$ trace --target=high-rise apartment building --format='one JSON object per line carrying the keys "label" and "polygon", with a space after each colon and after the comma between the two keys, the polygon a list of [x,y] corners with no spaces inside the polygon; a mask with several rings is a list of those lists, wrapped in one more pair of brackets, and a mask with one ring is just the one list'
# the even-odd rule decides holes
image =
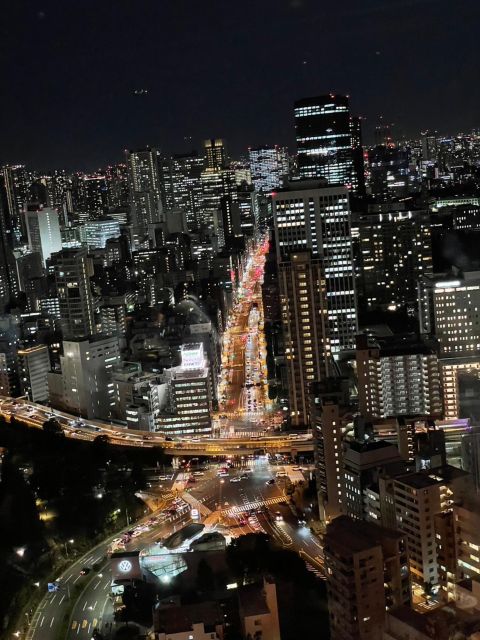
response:
{"label": "high-rise apartment building", "polygon": [[139,151],[128,151],[127,156],[127,162],[129,174],[130,202],[130,221],[134,229],[134,235],[145,235],[148,229],[148,225],[163,221],[163,211],[161,187],[158,160],[158,152],[154,149],[147,148]]}
{"label": "high-rise apartment building", "polygon": [[61,324],[64,338],[78,338],[93,335],[96,331],[94,312],[94,306],[90,283],[90,278],[93,274],[93,266],[86,249],[65,249],[52,255],[51,259],[54,269],[56,285],[60,307]]}
{"label": "high-rise apartment building", "polygon": [[282,188],[284,179],[289,175],[289,160],[287,148],[276,146],[265,146],[254,148],[249,148],[249,161],[252,180],[256,192],[269,193],[276,189]]}
{"label": "high-rise apartment building", "polygon": [[277,257],[278,261],[287,260],[291,253],[310,250],[313,258],[320,258],[322,263],[327,312],[326,333],[332,354],[336,356],[341,350],[354,348],[357,329],[357,317],[355,284],[352,249],[350,214],[348,192],[345,187],[327,187],[316,181],[301,181],[290,183],[289,188],[273,195],[274,219]]}
{"label": "high-rise apartment building", "polygon": [[351,417],[351,409],[348,405],[348,380],[332,378],[327,378],[321,382],[313,382],[310,388],[311,398],[310,418],[312,427],[314,445],[315,473],[317,486],[320,521],[324,524],[341,515],[343,507],[344,474],[343,445],[343,431]]}
{"label": "high-rise apartment building", "polygon": [[357,335],[356,364],[358,383],[359,408],[362,416],[372,418],[403,415],[422,415],[440,417],[443,413],[441,372],[437,352],[437,345],[433,340],[420,336],[408,334],[381,338],[372,341],[365,335]]}
{"label": "high-rise apartment building", "polygon": [[328,524],[324,541],[324,553],[327,572],[327,587],[330,622],[330,636],[332,640],[382,640],[386,611],[410,604],[410,590],[407,548],[404,534],[386,529],[370,523],[353,520],[346,516],[340,516]]}
{"label": "high-rise apartment building", "polygon": [[365,494],[370,487],[377,486],[381,475],[390,466],[398,467],[402,462],[397,446],[384,440],[367,439],[363,436],[345,443],[343,455],[343,513],[357,519],[364,519],[367,512]]}
{"label": "high-rise apartment building", "polygon": [[18,353],[20,330],[19,316],[12,313],[0,315],[0,395],[16,397],[20,394],[20,385],[18,365]]}
{"label": "high-rise apartment building", "polygon": [[329,184],[343,185],[355,192],[364,193],[363,153],[361,140],[360,119],[350,116],[349,97],[330,94],[297,101],[294,106],[295,125],[298,156],[298,171],[301,179],[326,178]]}
{"label": "high-rise apartment building", "polygon": [[309,387],[313,381],[322,380],[329,374],[331,366],[330,357],[330,347],[326,328],[327,322],[327,314],[322,263],[318,258],[313,259],[309,251],[290,254],[290,260],[279,262],[279,273],[280,293],[286,364],[289,386],[290,419],[293,425],[307,425],[309,421]]}
{"label": "high-rise apartment building", "polygon": [[56,209],[48,208],[44,208],[28,207],[25,213],[25,220],[28,243],[32,252],[36,252],[40,254],[44,267],[46,262],[52,253],[61,251],[62,247],[62,241],[60,229],[59,215]]}
{"label": "high-rise apartment building", "polygon": [[410,572],[414,581],[422,586],[426,583],[438,584],[438,568],[435,532],[435,515],[452,508],[455,500],[468,493],[469,487],[468,474],[460,469],[447,465],[446,466],[404,475],[395,478],[394,487],[394,495],[398,529],[404,532],[408,544]]}
{"label": "high-rise apartment building", "polygon": [[48,374],[49,394],[50,403],[54,407],[90,419],[95,418],[107,420],[112,418],[116,400],[115,389],[112,380],[113,368],[120,363],[120,355],[117,337],[107,337],[100,335],[63,341],[63,354],[60,358],[61,372],[56,371]]}

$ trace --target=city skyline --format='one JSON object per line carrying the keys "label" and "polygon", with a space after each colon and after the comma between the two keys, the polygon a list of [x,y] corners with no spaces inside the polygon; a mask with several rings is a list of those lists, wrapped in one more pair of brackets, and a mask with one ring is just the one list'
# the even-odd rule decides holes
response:
{"label": "city skyline", "polygon": [[[473,82],[475,41],[468,28],[480,15],[480,8],[471,0],[458,7],[449,0],[381,2],[374,0],[359,8],[350,0],[338,8],[329,3],[320,8],[305,0],[273,1],[226,8],[216,2],[197,8],[188,1],[162,7],[144,0],[133,7],[122,1],[109,6],[86,1],[77,12],[47,0],[38,8],[19,3],[5,8],[5,22],[10,27],[4,37],[3,75],[10,99],[3,103],[1,163],[25,163],[46,170],[60,167],[89,170],[119,161],[125,148],[156,146],[166,153],[188,151],[209,136],[226,137],[233,156],[265,143],[293,147],[292,104],[299,98],[333,92],[351,95],[352,111],[363,118],[368,141],[380,116],[396,125],[396,136],[414,136],[428,127],[446,134],[475,127],[478,89]],[[18,79],[28,77],[28,91]],[[425,37],[416,38],[416,29],[421,28]]]}

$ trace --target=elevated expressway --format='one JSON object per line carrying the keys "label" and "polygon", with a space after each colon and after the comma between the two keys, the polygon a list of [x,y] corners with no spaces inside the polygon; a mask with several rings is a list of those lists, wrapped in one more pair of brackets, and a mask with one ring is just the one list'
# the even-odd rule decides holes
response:
{"label": "elevated expressway", "polygon": [[167,455],[188,457],[193,456],[237,456],[248,455],[260,450],[270,453],[290,453],[313,451],[313,440],[306,434],[274,435],[259,437],[254,436],[235,438],[166,440],[165,437],[154,433],[121,428],[113,424],[99,421],[80,420],[75,416],[37,404],[14,398],[0,397],[0,415],[9,423],[12,417],[17,421],[31,428],[43,428],[44,422],[53,417],[59,422],[65,436],[77,440],[92,441],[100,435],[107,436],[112,445],[148,448],[161,447]]}

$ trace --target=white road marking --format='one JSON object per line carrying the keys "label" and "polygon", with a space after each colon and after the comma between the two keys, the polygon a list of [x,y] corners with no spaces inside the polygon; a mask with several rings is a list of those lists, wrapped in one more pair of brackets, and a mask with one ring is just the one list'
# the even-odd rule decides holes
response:
{"label": "white road marking", "polygon": [[61,604],[65,598],[65,594],[63,594],[62,597],[59,602],[59,605],[61,605]]}
{"label": "white road marking", "polygon": [[80,574],[79,574],[73,582],[74,585],[79,579],[81,577]]}
{"label": "white road marking", "polygon": [[84,611],[87,605],[87,600],[86,600],[83,607],[83,611]]}
{"label": "white road marking", "polygon": [[53,626],[54,618],[53,616],[50,624],[50,628]]}
{"label": "white road marking", "polygon": [[45,619],[45,616],[42,617],[39,627],[40,625],[40,627],[42,626]]}

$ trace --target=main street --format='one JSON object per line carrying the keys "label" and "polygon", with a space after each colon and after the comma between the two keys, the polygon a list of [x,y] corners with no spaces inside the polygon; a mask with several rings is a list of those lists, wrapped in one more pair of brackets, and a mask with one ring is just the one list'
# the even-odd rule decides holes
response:
{"label": "main street", "polygon": [[236,433],[248,435],[252,432],[261,433],[267,430],[270,416],[266,412],[269,407],[267,388],[266,348],[263,331],[263,313],[262,288],[265,257],[268,245],[266,240],[259,244],[249,259],[243,278],[236,292],[236,300],[223,337],[222,364],[219,391],[220,432],[224,437],[232,436]]}

